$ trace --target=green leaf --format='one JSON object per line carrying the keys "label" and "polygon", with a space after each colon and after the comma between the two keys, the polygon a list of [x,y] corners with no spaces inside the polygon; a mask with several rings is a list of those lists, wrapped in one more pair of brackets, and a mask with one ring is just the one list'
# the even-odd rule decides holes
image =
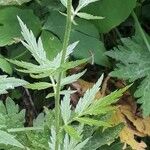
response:
{"label": "green leaf", "polygon": [[92,88],[87,90],[84,95],[83,98],[80,98],[78,104],[76,106],[75,111],[78,115],[82,115],[80,114],[84,113],[85,110],[88,109],[88,108],[92,103],[94,100],[96,94],[99,90],[102,82],[103,80],[103,74],[94,85]]}
{"label": "green leaf", "polygon": [[106,127],[110,127],[112,126],[108,123],[103,121],[97,120],[90,118],[84,117],[80,117],[82,118],[76,118],[75,120],[81,123],[87,124],[91,126],[99,126],[100,127],[101,126]]}
{"label": "green leaf", "polygon": [[[40,67],[35,69],[34,71],[36,72],[33,72],[33,70],[29,70],[29,73],[40,73],[37,75],[31,74],[31,77],[39,79],[37,78],[44,78],[49,76],[52,75],[58,74],[60,72],[65,71],[69,69],[73,68],[79,65],[86,63],[89,59],[83,59],[81,60],[71,61],[63,64],[58,68],[57,69],[53,69],[53,70],[49,68],[51,67],[47,66],[45,67],[47,68],[41,68],[41,71],[40,69],[39,71]],[[25,70],[22,71],[25,72],[27,70],[23,71]],[[19,70],[21,71],[23,70]],[[27,72],[28,74],[28,71]]]}
{"label": "green leaf", "polygon": [[19,112],[19,108],[18,105],[16,105],[12,99],[8,97],[6,100],[6,106],[7,114],[11,115],[9,114],[15,114]]}
{"label": "green leaf", "polygon": [[150,77],[150,63],[149,59],[150,55],[149,51],[143,45],[143,41],[135,41],[137,40],[133,38],[133,40],[131,39],[122,39],[123,45],[124,46],[119,46],[113,50],[106,53],[109,56],[117,60],[118,61],[120,61],[121,62],[117,64],[117,68],[113,71],[112,71],[110,75],[114,77],[117,77],[121,79],[128,80],[131,82],[144,78],[135,93],[135,97],[139,98],[138,101],[138,103],[142,104],[141,108],[142,106],[144,116],[148,116],[150,113],[150,108],[149,110],[150,104],[149,100],[150,96],[150,81],[149,83]]}
{"label": "green leaf", "polygon": [[0,144],[10,145],[18,147],[22,149],[26,148],[19,142],[19,141],[14,138],[15,137],[11,135],[6,132],[0,130]]}
{"label": "green leaf", "polygon": [[6,60],[13,64],[23,68],[25,69],[29,69],[32,68],[30,69],[37,68],[37,65],[35,65],[31,63],[23,61],[14,60],[10,59],[8,59]]}
{"label": "green leaf", "polygon": [[104,19],[104,17],[98,16],[96,16],[89,14],[81,12],[77,13],[77,16],[81,18],[89,20],[100,19]]}
{"label": "green leaf", "polygon": [[23,127],[24,124],[25,110],[20,111],[19,108],[19,106],[15,104],[13,100],[12,99],[8,97],[6,100],[6,104],[5,113],[3,113],[4,116],[6,120],[6,123],[5,121],[7,129],[14,128],[18,128]]}
{"label": "green leaf", "polygon": [[96,2],[92,4],[91,4],[84,9],[83,11],[89,13],[93,15],[106,17],[102,20],[96,20],[92,21],[97,27],[99,31],[99,32],[103,33],[107,33],[108,32],[112,29],[117,26],[125,20],[130,14],[133,10],[136,5],[136,1],[138,0],[100,0]]}
{"label": "green leaf", "polygon": [[112,143],[115,139],[116,137],[117,139],[118,135],[122,129],[123,127],[123,125],[121,124],[119,125],[118,125],[114,127],[106,129],[104,132],[102,130],[98,130],[90,139],[86,145],[84,146],[83,150],[89,150],[93,149],[91,150],[96,150],[100,147],[106,144],[108,144]]}
{"label": "green leaf", "polygon": [[66,7],[67,7],[67,0],[60,0],[62,4]]}
{"label": "green leaf", "polygon": [[0,94],[6,94],[8,89],[14,89],[16,87],[25,85],[28,83],[26,81],[12,77],[8,77],[4,75],[2,76],[0,76]]}
{"label": "green leaf", "polygon": [[49,63],[48,59],[47,61],[46,53],[44,49],[43,44],[41,38],[37,39],[39,40],[37,42],[36,39],[32,31],[28,29],[26,25],[22,22],[22,21],[18,16],[19,23],[21,27],[22,31],[22,33],[21,31],[23,37],[25,41],[26,42],[22,41],[21,41],[24,46],[28,49],[39,64],[44,65],[48,62]]}
{"label": "green leaf", "polygon": [[[88,58],[91,54],[91,52],[94,56],[95,63],[100,64],[98,65],[108,66],[108,60],[106,56],[104,55],[105,49],[104,45],[99,39],[99,33],[95,26],[87,21],[79,18],[76,18],[76,21],[78,25],[73,25],[71,32],[70,43],[74,42],[75,41],[79,41],[79,43],[73,53],[73,56],[79,59],[86,58]],[[65,26],[65,16],[62,16],[60,13],[56,12],[52,12],[48,18],[48,19],[43,27],[45,29],[50,31],[54,33],[63,41],[64,32]]]}
{"label": "green leaf", "polygon": [[72,83],[76,81],[82,76],[85,74],[86,70],[84,71],[80,73],[79,73],[69,76],[66,77],[61,80],[61,84],[62,86]]}
{"label": "green leaf", "polygon": [[[28,9],[20,9],[16,7],[5,7],[0,9],[0,25],[1,23],[0,30],[0,46],[10,45],[14,43],[18,43],[21,39],[21,32],[19,24],[17,20],[17,15],[25,22],[26,22],[29,27],[33,30],[36,35],[39,33],[41,26],[41,24],[38,18],[34,15],[32,10]],[[12,24],[13,22],[13,26]]]}
{"label": "green leaf", "polygon": [[29,51],[20,43],[19,44],[15,44],[8,46],[7,45],[8,58],[11,59],[15,59],[25,61],[26,60],[30,60],[32,56],[31,56]]}
{"label": "green leaf", "polygon": [[[117,142],[119,143],[113,143],[110,145],[106,145],[99,148],[98,150],[121,150],[123,147],[123,143]],[[128,149],[127,148],[127,150],[128,150]]]}
{"label": "green leaf", "polygon": [[20,5],[24,3],[26,3],[32,0],[0,0],[0,5]]}
{"label": "green leaf", "polygon": [[[51,150],[54,150],[56,142],[56,132],[54,127],[52,125],[51,130],[51,134],[50,138],[49,147]],[[59,148],[60,148],[60,147],[59,146]]]}
{"label": "green leaf", "polygon": [[77,130],[71,126],[67,125],[66,126],[65,124],[64,129],[66,132],[67,133],[73,138],[78,141],[82,138],[81,137]]}
{"label": "green leaf", "polygon": [[[60,90],[60,95],[64,95],[69,94],[70,95],[76,92],[77,91],[69,90],[62,90],[61,92]],[[50,93],[45,97],[47,98],[54,97],[56,95],[54,93]]]}
{"label": "green leaf", "polygon": [[85,7],[91,3],[98,1],[99,0],[79,0],[79,3],[77,9],[78,11]]}
{"label": "green leaf", "polygon": [[119,99],[123,94],[130,86],[128,86],[124,88],[117,91],[115,91],[108,95],[104,97],[99,99],[99,100],[94,101],[90,107],[86,110],[85,110],[84,114],[97,115],[101,114],[105,114],[110,111],[114,110],[115,108],[116,107],[110,105],[113,104],[119,100]]}
{"label": "green leaf", "polygon": [[37,83],[29,84],[25,85],[26,88],[34,90],[41,90],[49,88],[53,86],[53,85],[47,82],[35,82]]}
{"label": "green leaf", "polygon": [[55,36],[50,32],[48,31],[43,30],[41,36],[42,41],[43,43],[44,49],[46,52],[47,57],[50,61],[51,60],[59,53],[57,52],[60,52],[62,45],[61,41]]}
{"label": "green leaf", "polygon": [[87,142],[88,142],[89,138],[85,139],[84,141],[80,142],[77,141],[72,138],[71,137],[70,139],[68,134],[65,134],[63,145],[63,150],[82,150],[82,149]]}
{"label": "green leaf", "polygon": [[[30,73],[32,78],[44,78],[48,76],[57,72],[62,70],[63,71],[69,67],[73,67],[75,66],[70,66],[70,64],[72,65],[79,64],[77,63],[84,61],[75,61],[72,63],[67,63],[67,67],[65,62],[62,66],[61,64],[61,60],[62,52],[58,53],[56,57],[54,57],[52,61],[48,60],[43,45],[41,38],[42,37],[40,37],[37,42],[36,39],[32,31],[28,29],[26,25],[22,22],[22,20],[18,17],[19,22],[22,30],[22,36],[24,37],[25,41],[21,41],[24,46],[29,50],[35,59],[40,65],[35,65],[31,63],[21,61],[13,60],[7,60],[10,62],[20,67],[25,68],[23,69],[17,69],[18,71],[26,73]],[[73,51],[76,46],[77,46],[78,42],[78,41],[69,45],[67,48],[65,59],[65,61],[67,60],[69,56]],[[65,67],[67,68],[64,68]]]}
{"label": "green leaf", "polygon": [[9,61],[8,63],[5,58],[1,55],[0,56],[0,67],[2,70],[3,71],[11,75],[12,73],[12,68],[10,64],[9,65]]}
{"label": "green leaf", "polygon": [[65,94],[65,95],[62,101],[61,102],[61,107],[60,105],[61,111],[61,115],[63,119],[65,125],[67,125],[68,122],[71,116],[71,111],[70,98],[70,94]]}

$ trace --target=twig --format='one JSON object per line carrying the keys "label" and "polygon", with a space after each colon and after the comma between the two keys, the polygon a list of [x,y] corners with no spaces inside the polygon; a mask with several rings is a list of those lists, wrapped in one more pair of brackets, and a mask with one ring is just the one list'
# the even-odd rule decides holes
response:
{"label": "twig", "polygon": [[32,108],[34,112],[35,116],[37,116],[37,112],[33,101],[30,93],[28,89],[24,88],[27,96],[28,96],[28,99]]}
{"label": "twig", "polygon": [[106,92],[108,80],[110,79],[110,76],[107,76],[104,81],[102,87],[101,92],[101,96],[104,97]]}

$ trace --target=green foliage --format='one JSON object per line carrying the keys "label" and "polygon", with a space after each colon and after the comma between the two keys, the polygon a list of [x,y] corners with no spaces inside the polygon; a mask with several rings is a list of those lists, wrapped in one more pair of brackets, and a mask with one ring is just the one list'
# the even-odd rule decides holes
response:
{"label": "green foliage", "polygon": [[[5,132],[6,130],[14,127],[18,128],[23,126],[25,114],[25,112],[23,109],[20,113],[19,110],[19,109],[17,105],[15,105],[15,103],[9,98],[7,98],[6,103],[6,108],[2,102],[0,102],[0,121],[1,119],[0,126],[0,130],[1,128],[0,133],[1,133],[0,136],[0,143],[5,145],[9,145],[16,146],[21,148],[25,148],[24,147],[18,140],[16,140],[14,136],[9,134],[6,132]],[[3,130],[5,131],[2,131]]]}
{"label": "green foliage", "polygon": [[32,1],[30,0],[0,0],[0,5],[20,5],[27,2]]}
{"label": "green foliage", "polygon": [[100,20],[96,20],[92,22],[97,26],[97,27],[100,33],[105,33],[109,32],[109,31],[117,26],[124,21],[128,17],[135,7],[136,6],[136,2],[137,0],[104,0],[100,0],[88,6],[84,11],[92,14],[95,15],[99,16],[99,15],[104,17],[104,19]]}
{"label": "green foliage", "polygon": [[[94,25],[87,21],[79,18],[75,18],[75,20],[78,25],[73,25],[71,32],[70,43],[74,42],[75,41],[79,41],[79,43],[75,49],[73,53],[73,56],[79,59],[86,58],[90,56],[90,54],[91,52],[94,56],[94,60],[96,64],[100,64],[101,65],[106,66],[109,64],[107,58],[104,54],[105,50],[104,44],[99,40],[99,35],[98,31]],[[61,40],[62,42],[64,33],[65,25],[65,16],[64,16],[57,12],[51,12],[43,28],[46,30],[48,30],[56,34]]]}
{"label": "green foliage", "polygon": [[[97,150],[118,150],[122,149],[123,145],[124,144],[117,142],[119,143],[112,143],[112,144],[108,146],[108,145],[103,146]],[[126,149],[128,150],[127,147]]]}
{"label": "green foliage", "polygon": [[83,149],[84,150],[95,150],[106,144],[109,144],[113,142],[116,137],[117,139],[118,135],[122,129],[123,125],[121,124],[117,126],[112,128],[106,129],[103,133],[99,128],[99,130],[94,133],[94,134],[90,139]]}
{"label": "green foliage", "polygon": [[20,148],[24,148],[24,146],[19,142],[11,135],[6,132],[0,130],[0,144],[10,145],[15,146]]}
{"label": "green foliage", "polygon": [[34,89],[41,90],[46,89],[52,87],[53,85],[47,82],[37,82],[35,83],[26,85],[25,87],[29,89],[36,90]]}
{"label": "green foliage", "polygon": [[9,61],[6,61],[4,57],[1,55],[0,56],[0,68],[2,71],[11,75],[13,70],[12,69],[11,65],[7,62]]}
{"label": "green foliage", "polygon": [[[103,54],[107,51],[104,45],[105,38],[102,34],[100,39],[100,34],[108,32],[126,19],[133,10],[136,5],[136,0],[84,0],[74,1],[73,6],[71,0],[38,0],[34,1],[26,0],[14,0],[4,1],[0,0],[0,5],[4,5],[0,7],[0,50],[4,56],[0,55],[0,69],[9,75],[16,74],[12,69],[11,63],[17,67],[17,76],[30,81],[31,83],[12,77],[8,77],[4,75],[0,76],[0,94],[7,94],[8,90],[20,86],[34,90],[44,90],[46,98],[54,97],[55,101],[55,106],[54,110],[44,108],[44,112],[40,113],[33,122],[33,127],[24,127],[25,119],[25,110],[20,110],[19,106],[15,104],[11,98],[7,98],[5,102],[0,101],[0,149],[9,150],[19,150],[23,149],[30,150],[88,150],[107,149],[110,144],[112,148],[120,148],[120,145],[113,145],[113,143],[124,126],[121,124],[114,127],[109,120],[113,111],[116,109],[115,104],[122,95],[130,86],[124,88],[113,92],[108,95],[96,100],[95,99],[97,92],[99,92],[104,76],[103,74],[94,85],[89,89],[85,93],[79,100],[75,108],[72,107],[70,103],[72,94],[76,92],[70,88],[66,90],[66,85],[70,84],[78,80],[87,70],[68,76],[65,72],[89,61],[94,58],[95,63],[104,67],[109,66],[108,58]],[[111,57],[122,62],[117,65],[118,69],[112,72],[111,75],[130,80],[132,82],[138,79],[144,78],[142,83],[134,95],[138,97],[144,111],[144,115],[150,115],[148,108],[150,106],[147,100],[150,96],[149,93],[149,60],[148,62],[149,53],[145,49],[144,43],[138,43],[135,39],[122,39],[123,45],[107,53]],[[73,61],[71,55],[75,58],[82,59]],[[22,5],[16,7],[8,5]],[[17,20],[18,16],[19,24]]]}
{"label": "green foliage", "polygon": [[[24,128],[25,116],[25,110],[19,111],[18,105],[14,105],[16,104],[9,98],[6,100],[6,104],[4,107],[4,105],[1,101],[0,106],[0,121],[1,119],[0,126],[0,145],[1,143],[0,148],[5,148],[6,150],[10,150],[17,149],[17,150],[24,149],[28,147],[30,147],[27,149],[34,150],[42,149],[43,150],[48,149],[48,144],[49,134],[47,128],[46,130],[48,124],[50,127],[50,124],[49,120],[47,120],[47,116],[48,117],[52,119],[52,114],[51,112],[51,117],[47,112],[45,118],[44,115],[40,114],[34,122],[34,127],[28,130],[28,128]],[[43,130],[43,127],[45,127],[45,130]],[[15,148],[19,146],[19,149]],[[14,146],[16,147],[14,148],[13,148]]]}
{"label": "green foliage", "polygon": [[15,77],[7,77],[6,75],[2,75],[1,77],[0,75],[0,86],[1,84],[0,89],[0,94],[6,94],[8,89],[14,89],[15,87],[22,86],[27,84],[27,82],[23,80],[14,78]]}
{"label": "green foliage", "polygon": [[[116,108],[110,105],[116,101],[128,87],[116,92],[112,93],[112,95],[103,98],[98,101],[94,101],[96,93],[99,91],[101,84],[103,80],[103,74],[91,89],[87,90],[83,97],[79,101],[75,109],[73,110],[71,109],[70,100],[70,93],[64,93],[64,98],[62,101],[60,106],[62,122],[60,125],[61,130],[59,132],[59,138],[58,149],[62,149],[67,150],[68,147],[72,149],[77,150],[84,149],[87,142],[95,137],[91,135],[93,137],[89,138],[88,137],[84,139],[85,136],[83,134],[85,124],[91,126],[111,127],[111,125],[109,124],[100,117],[99,120],[94,118],[94,116],[101,115],[105,115]],[[21,143],[30,149],[48,149],[47,143],[50,149],[55,149],[57,141],[57,136],[55,127],[56,115],[53,119],[53,113],[48,117],[49,119],[47,120],[48,111],[46,111],[46,117],[42,114],[35,120],[33,128],[24,128],[12,129],[14,128],[7,130],[13,132],[18,133],[18,139],[21,135],[22,137]],[[21,67],[27,69],[22,71],[24,72],[34,74],[43,73],[42,76],[49,71],[56,71],[57,74],[59,70],[61,65],[60,61],[62,52],[58,53],[57,56],[50,61],[47,57],[40,37],[37,41],[32,32],[32,31],[28,30],[26,25],[19,19],[19,22],[22,29],[22,34],[25,40],[21,43],[28,49],[39,65],[37,65],[30,63],[13,60],[8,60],[11,62]],[[32,89],[38,89],[38,90],[47,88],[53,85],[54,91],[54,97],[55,95],[55,86],[57,86],[57,80],[58,82],[57,76],[51,73],[47,75],[51,77],[50,78],[52,83],[43,82],[39,82],[31,84],[25,86]],[[78,41],[68,46],[65,57],[65,62],[61,70],[64,71],[69,68],[80,64],[85,61],[78,61],[66,62],[67,59],[72,52],[78,43]],[[83,75],[85,71],[81,73],[63,78],[61,82],[60,81],[61,86],[72,82],[71,81],[75,81]],[[112,132],[112,135],[109,142],[113,140],[117,137],[118,133],[116,130],[120,130],[120,126],[115,128],[115,133]],[[101,145],[96,142],[97,145],[95,149],[100,147],[105,144],[108,144],[108,140],[107,143],[101,144]],[[51,131],[50,142],[49,139],[49,133],[50,129]],[[26,136],[24,136],[20,133],[21,131],[25,133]],[[9,114],[9,106],[6,105]],[[97,109],[102,110],[95,113],[95,110],[99,110]],[[11,108],[12,108],[13,104],[10,104]],[[17,110],[16,108],[12,110]],[[49,121],[51,122],[49,125]],[[73,123],[76,122],[76,124]],[[38,129],[38,131],[35,130]]]}
{"label": "green foliage", "polygon": [[41,38],[43,43],[44,49],[46,52],[47,57],[50,61],[51,60],[59,53],[57,52],[60,52],[62,45],[61,41],[55,36],[54,36],[51,32],[43,30],[42,35],[41,33]]}
{"label": "green foliage", "polygon": [[122,39],[123,45],[124,46],[118,46],[118,48],[113,48],[115,49],[106,53],[106,54],[111,57],[122,63],[120,63],[117,64],[117,68],[113,71],[112,71],[110,75],[116,77],[128,80],[131,82],[135,81],[139,79],[143,79],[140,85],[136,91],[135,93],[135,97],[139,98],[138,101],[138,103],[142,104],[142,107],[144,116],[148,116],[150,113],[149,109],[150,105],[149,101],[150,95],[150,85],[149,81],[150,77],[149,56],[150,56],[149,52],[145,46],[144,45],[142,40],[140,41],[133,38],[134,39]]}
{"label": "green foliage", "polygon": [[[72,15],[72,20],[75,25],[76,23],[74,19],[75,16],[77,16],[81,18],[89,20],[92,19],[92,20],[95,19],[93,20],[98,19],[103,19],[103,17],[99,16],[94,16],[90,14],[88,14],[84,12],[79,12],[80,10],[87,6],[91,3],[98,1],[99,0],[79,0],[79,2],[77,8],[74,10],[73,6],[71,9]],[[62,4],[66,7],[67,7],[67,1],[65,0],[60,0]]]}
{"label": "green foliage", "polygon": [[[5,7],[0,9],[0,25],[1,23],[0,30],[1,35],[0,38],[0,45],[1,47],[7,45],[14,44],[12,43],[17,43],[21,40],[20,27],[17,20],[16,16],[19,15],[22,19],[23,20],[27,23],[36,34],[38,34],[41,27],[41,24],[38,18],[34,15],[32,10],[26,9],[22,9],[15,7]],[[31,18],[33,19],[30,19]]]}

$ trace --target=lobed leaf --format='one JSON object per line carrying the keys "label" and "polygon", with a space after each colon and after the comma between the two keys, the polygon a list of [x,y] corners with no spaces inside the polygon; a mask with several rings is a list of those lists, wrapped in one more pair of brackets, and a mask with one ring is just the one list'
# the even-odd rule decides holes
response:
{"label": "lobed leaf", "polygon": [[115,59],[120,61],[121,62],[117,64],[117,68],[109,74],[112,75],[110,76],[117,77],[123,79],[128,80],[131,82],[135,81],[139,79],[143,79],[140,85],[136,91],[135,93],[135,97],[139,98],[138,102],[143,105],[140,107],[142,107],[144,116],[148,116],[150,113],[150,108],[149,110],[150,102],[149,104],[150,92],[150,86],[149,82],[150,76],[150,63],[149,59],[150,55],[149,51],[143,46],[143,42],[142,40],[138,41],[137,40],[135,36],[133,39],[127,39],[129,38],[123,39],[122,40],[123,44],[122,46],[118,46],[118,48],[115,48],[114,51],[110,51],[105,54]]}
{"label": "lobed leaf", "polygon": [[12,77],[8,77],[5,75],[1,75],[0,78],[0,86],[1,84],[0,89],[0,94],[6,94],[7,92],[7,90],[12,89],[14,89],[16,87],[25,85],[29,82],[27,82],[23,80]]}
{"label": "lobed leaf", "polygon": [[41,90],[49,88],[53,86],[53,85],[47,82],[35,82],[37,83],[29,84],[25,85],[26,88],[34,90]]}
{"label": "lobed leaf", "polygon": [[102,126],[106,127],[110,127],[112,126],[108,123],[103,121],[97,120],[91,118],[85,117],[81,117],[74,119],[78,121],[78,122],[92,126],[100,126],[98,127]]}
{"label": "lobed leaf", "polygon": [[65,95],[62,101],[61,102],[61,107],[60,105],[61,111],[61,115],[63,119],[65,126],[67,124],[71,116],[71,111],[70,98],[70,94],[65,94]]}
{"label": "lobed leaf", "polygon": [[0,131],[0,144],[2,144],[14,146],[18,147],[22,149],[26,148],[19,142],[19,141],[14,138],[15,137],[11,135],[6,132],[5,132],[1,130]]}
{"label": "lobed leaf", "polygon": [[81,140],[81,137],[77,130],[71,126],[67,125],[66,126],[65,124],[64,129],[66,132],[67,133],[73,138],[78,141]]}
{"label": "lobed leaf", "polygon": [[81,115],[84,111],[85,110],[89,107],[94,100],[96,94],[99,90],[100,89],[99,86],[101,85],[103,78],[103,74],[96,83],[91,89],[87,90],[83,97],[84,98],[80,98],[78,103],[75,109],[75,112],[79,115]]}

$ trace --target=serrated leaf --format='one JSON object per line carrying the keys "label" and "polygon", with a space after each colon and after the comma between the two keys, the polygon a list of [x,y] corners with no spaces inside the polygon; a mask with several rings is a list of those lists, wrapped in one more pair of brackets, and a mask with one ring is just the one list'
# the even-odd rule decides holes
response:
{"label": "serrated leaf", "polygon": [[68,134],[65,134],[65,136],[63,146],[63,150],[82,150],[82,149],[87,142],[88,142],[89,138],[86,139],[81,142],[79,142],[70,137],[70,139]]}
{"label": "serrated leaf", "polygon": [[91,104],[94,100],[96,93],[99,91],[100,87],[101,84],[103,79],[103,74],[98,80],[96,83],[91,89],[87,90],[83,97],[84,98],[80,98],[78,103],[75,109],[75,112],[80,115],[81,114],[85,111],[83,110],[86,110]]}
{"label": "serrated leaf", "polygon": [[104,19],[104,17],[91,15],[91,14],[80,12],[78,12],[77,15],[78,17],[89,20],[100,19]]}
{"label": "serrated leaf", "polygon": [[22,30],[22,32],[21,32],[24,39],[25,39],[25,43],[23,40],[22,43],[27,49],[28,49],[39,64],[44,65],[47,61],[49,62],[46,57],[46,51],[45,53],[41,38],[37,39],[39,40],[37,42],[36,39],[32,31],[30,31],[27,27],[18,16],[19,23]]}
{"label": "serrated leaf", "polygon": [[76,146],[74,149],[75,150],[82,150],[87,143],[88,143],[89,139],[88,137],[87,139],[86,139],[77,145]]}
{"label": "serrated leaf", "polygon": [[99,100],[94,101],[92,105],[86,110],[85,110],[84,114],[96,115],[100,114],[104,114],[115,109],[116,108],[110,105],[113,104],[118,101],[118,100],[123,94],[130,86],[128,86],[124,88],[117,91],[115,91],[108,95],[104,97],[99,99]]}
{"label": "serrated leaf", "polygon": [[69,120],[71,116],[71,111],[70,98],[70,94],[65,94],[65,95],[62,101],[61,102],[61,107],[60,105],[61,111],[61,115],[63,119],[65,126]]}
{"label": "serrated leaf", "polygon": [[6,106],[7,114],[14,114],[18,113],[19,109],[18,105],[16,105],[14,101],[9,97],[6,99]]}
{"label": "serrated leaf", "polygon": [[110,127],[112,126],[108,123],[103,121],[97,120],[90,118],[85,117],[82,117],[74,119],[78,121],[78,122],[86,124],[92,126],[99,126],[100,127],[101,126],[106,127]]}
{"label": "serrated leaf", "polygon": [[[54,57],[52,61],[49,61],[46,56],[46,52],[45,51],[40,37],[38,41],[37,42],[35,36],[34,36],[32,31],[30,31],[27,27],[22,21],[18,16],[18,18],[22,30],[22,34],[26,42],[22,41],[23,45],[29,50],[35,59],[40,65],[35,65],[31,63],[21,61],[13,60],[7,60],[10,62],[24,69],[17,69],[18,71],[31,74],[31,77],[36,78],[44,78],[49,76],[57,71],[61,69],[64,69],[63,72],[66,69],[62,68],[62,67],[66,66],[66,62],[62,65],[61,66],[61,61],[62,51],[59,53],[58,53],[56,57]],[[78,41],[69,45],[67,48],[65,59],[66,60],[67,60],[69,56],[73,51],[76,46],[77,46],[78,42]],[[67,64],[67,68],[69,66],[70,62]],[[76,60],[75,62],[72,64],[76,64]],[[75,66],[71,66],[69,67],[73,67]]]}
{"label": "serrated leaf", "polygon": [[67,8],[67,0],[60,0],[63,5]]}
{"label": "serrated leaf", "polygon": [[4,57],[0,55],[0,69],[5,72],[11,75],[12,73],[12,68],[10,64],[8,64],[10,63],[6,61]]}
{"label": "serrated leaf", "polygon": [[29,89],[36,90],[41,90],[49,88],[53,86],[53,85],[47,82],[38,82],[31,84],[27,84],[25,87]]}
{"label": "serrated leaf", "polygon": [[[33,73],[38,73],[36,74],[31,74],[31,77],[39,79],[37,78],[43,78],[48,77],[48,76],[57,74],[63,71],[65,71],[69,69],[73,68],[77,66],[85,63],[88,62],[89,59],[81,59],[83,60],[79,60],[67,62],[63,64],[55,70],[54,68],[53,70],[51,69],[47,66],[46,67],[41,69],[40,67],[41,70],[37,69],[34,71],[37,71]],[[27,71],[27,73],[32,73],[33,71],[33,69],[31,72]],[[27,70],[19,70],[24,72]]]}
{"label": "serrated leaf", "polygon": [[14,138],[15,137],[11,135],[6,132],[5,132],[1,130],[0,131],[0,144],[10,145],[18,147],[22,149],[26,148],[19,142],[19,141]]}
{"label": "serrated leaf", "polygon": [[[56,138],[56,132],[54,127],[52,125],[51,132],[51,133],[49,145],[50,150],[55,150]],[[60,150],[60,144],[58,149],[59,150]]]}
{"label": "serrated leaf", "polygon": [[117,139],[118,135],[122,129],[123,127],[123,125],[121,124],[119,125],[118,125],[114,127],[106,129],[104,132],[101,130],[96,131],[96,133],[94,133],[94,134],[90,139],[86,145],[84,146],[83,150],[96,150],[100,147],[106,144],[111,144],[115,139],[116,137]]}
{"label": "serrated leaf", "polygon": [[67,133],[73,138],[78,141],[82,138],[81,137],[77,130],[71,126],[67,125],[66,126],[65,124],[64,129],[66,132]]}
{"label": "serrated leaf", "polygon": [[79,3],[77,9],[78,11],[85,7],[91,3],[98,1],[99,0],[79,0]]}
{"label": "serrated leaf", "polygon": [[20,5],[24,3],[26,3],[32,0],[0,0],[0,5]]}
{"label": "serrated leaf", "polygon": [[14,89],[16,87],[25,85],[28,83],[26,81],[12,77],[8,77],[4,75],[2,76],[0,76],[0,94],[6,94],[8,89]]}
{"label": "serrated leaf", "polygon": [[63,86],[74,82],[78,80],[81,76],[85,74],[86,70],[80,73],[69,76],[66,77],[61,80],[61,85]]}
{"label": "serrated leaf", "polygon": [[150,85],[149,81],[150,77],[150,63],[149,59],[150,55],[149,51],[143,46],[143,42],[141,39],[142,42],[138,41],[137,43],[136,38],[132,38],[134,39],[122,39],[123,45],[124,46],[119,46],[112,51],[107,52],[106,55],[107,55],[115,59],[120,61],[121,62],[117,64],[117,68],[109,74],[112,76],[127,80],[128,80],[131,82],[144,78],[134,95],[138,98],[139,98],[138,102],[143,105],[142,106],[144,116],[148,116],[150,113],[150,108],[149,110],[150,102],[149,104],[150,92]]}
{"label": "serrated leaf", "polygon": [[[0,113],[4,116],[6,121],[5,120],[5,125],[7,129],[13,128],[17,128],[18,126],[18,128],[23,127],[24,123],[25,111],[24,109],[20,111],[19,112],[19,108],[18,105],[15,104],[13,100],[9,97],[6,99],[6,105],[4,107],[6,108],[2,111],[1,109]],[[2,105],[4,105],[3,103]]]}

